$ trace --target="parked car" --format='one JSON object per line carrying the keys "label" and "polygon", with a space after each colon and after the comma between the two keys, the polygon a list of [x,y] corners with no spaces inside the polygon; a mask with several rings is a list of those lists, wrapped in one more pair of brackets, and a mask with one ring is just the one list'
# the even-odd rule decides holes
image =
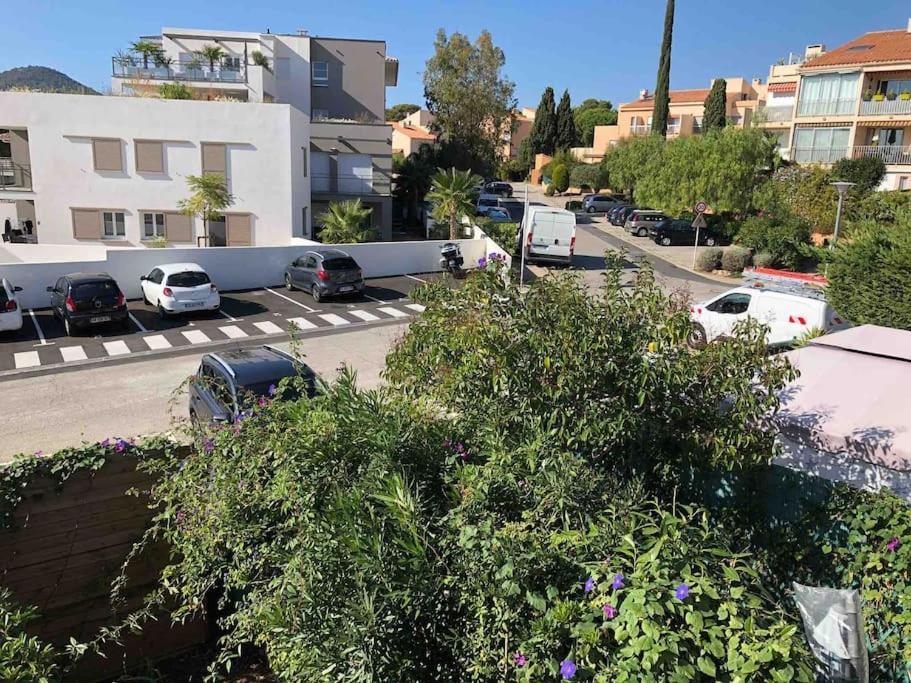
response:
{"label": "parked car", "polygon": [[358,294],[364,289],[364,282],[361,268],[355,260],[346,252],[336,249],[328,249],[321,251],[309,251],[294,261],[285,271],[285,285],[288,290],[299,289],[310,293],[316,302],[331,296]]}
{"label": "parked car", "polygon": [[[680,245],[694,246],[696,239],[696,231],[688,220],[674,220],[666,219],[649,227],[648,233],[655,243],[663,246]],[[709,228],[699,230],[699,245],[715,246],[722,243],[721,235],[714,230]]]}
{"label": "parked car", "polygon": [[108,273],[72,273],[59,278],[54,286],[46,288],[51,295],[51,306],[54,315],[62,321],[66,335],[71,336],[75,332],[85,330],[96,325],[114,322],[128,330],[130,324],[125,297],[116,281]]}
{"label": "parked car", "polygon": [[316,374],[309,366],[287,353],[271,346],[261,346],[222,351],[203,355],[197,372],[189,387],[189,416],[194,425],[207,424],[215,422],[233,422],[247,409],[263,398],[291,399],[299,396],[292,385],[283,390],[278,388],[281,380],[291,377],[302,378],[305,393],[311,397],[316,393]]}
{"label": "parked car", "polygon": [[489,207],[486,212],[486,217],[495,223],[505,223],[514,222],[508,210],[501,208]]}
{"label": "parked car", "polygon": [[610,224],[620,227],[623,227],[628,216],[634,211],[638,210],[638,207],[632,206],[621,206],[616,209],[616,213],[614,213]]}
{"label": "parked car", "polygon": [[220,307],[220,296],[216,286],[202,267],[194,263],[172,263],[156,266],[147,275],[139,277],[144,303],[157,307],[160,318],[168,315],[200,310],[217,311]]}
{"label": "parked car", "polygon": [[509,183],[497,181],[486,183],[483,191],[487,194],[496,195],[502,197],[511,198],[514,192],[513,188]]}
{"label": "parked car", "polygon": [[583,201],[583,209],[588,213],[605,212],[618,206],[626,204],[625,199],[615,195],[595,194],[586,196]]}
{"label": "parked car", "polygon": [[486,215],[489,209],[494,208],[502,208],[500,201],[500,197],[497,195],[484,193],[479,196],[476,203],[475,215]]}
{"label": "parked car", "polygon": [[624,229],[634,235],[641,237],[647,236],[649,228],[653,225],[668,218],[667,216],[659,211],[638,209],[631,212],[627,217],[624,224]]}
{"label": "parked car", "polygon": [[[517,231],[516,238],[516,253],[520,254],[524,247],[526,261],[554,261],[572,263],[576,237],[576,216],[572,211],[541,205],[530,206]],[[526,241],[523,246],[523,229]]]}
{"label": "parked car", "polygon": [[9,331],[16,331],[21,329],[23,324],[22,312],[16,294],[22,291],[21,287],[13,286],[5,277],[0,280],[0,332]]}

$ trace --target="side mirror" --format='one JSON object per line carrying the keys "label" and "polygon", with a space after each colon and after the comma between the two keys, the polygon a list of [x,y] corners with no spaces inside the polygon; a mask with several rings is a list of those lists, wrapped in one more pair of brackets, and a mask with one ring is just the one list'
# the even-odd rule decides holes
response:
{"label": "side mirror", "polygon": [[20,286],[14,286],[13,289],[14,292],[19,292],[23,291],[23,288]]}
{"label": "side mirror", "polygon": [[56,288],[50,286],[46,287],[46,289],[47,292],[52,293],[56,290],[54,289]]}
{"label": "side mirror", "polygon": [[141,280],[139,281],[146,281],[148,278],[149,277],[145,275],[141,275],[139,279]]}

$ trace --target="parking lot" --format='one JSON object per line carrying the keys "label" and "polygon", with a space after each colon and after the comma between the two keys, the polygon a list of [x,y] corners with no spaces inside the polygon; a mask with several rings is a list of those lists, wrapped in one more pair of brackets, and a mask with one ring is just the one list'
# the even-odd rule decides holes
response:
{"label": "parking lot", "polygon": [[322,334],[364,326],[404,320],[421,312],[423,307],[407,298],[414,288],[440,275],[407,275],[367,280],[363,295],[315,303],[309,294],[277,287],[235,292],[221,292],[221,311],[189,314],[161,319],[153,307],[144,304],[141,300],[129,301],[130,329],[126,331],[117,326],[100,326],[83,335],[68,337],[50,309],[23,310],[23,328],[17,332],[0,333],[0,380],[30,372],[50,372],[92,364],[190,352],[209,346],[255,340],[259,342],[286,339],[292,335]]}

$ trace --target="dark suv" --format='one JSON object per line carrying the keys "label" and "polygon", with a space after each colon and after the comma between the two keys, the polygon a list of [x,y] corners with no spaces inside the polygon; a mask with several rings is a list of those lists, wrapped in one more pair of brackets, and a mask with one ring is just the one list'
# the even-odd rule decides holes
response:
{"label": "dark suv", "polygon": [[507,198],[511,198],[514,192],[513,188],[509,183],[497,181],[486,183],[483,193],[501,196]]}
{"label": "dark suv", "polygon": [[[674,220],[666,219],[654,225],[649,228],[649,235],[655,243],[664,246],[680,245],[693,246],[696,240],[696,231],[689,220]],[[714,246],[721,244],[721,236],[713,229],[708,228],[699,230],[699,245]]]}
{"label": "dark suv", "polygon": [[[311,367],[271,345],[211,353],[203,356],[195,377],[189,386],[189,416],[194,425],[207,424],[215,422],[234,422],[245,411],[261,400],[268,398],[288,399],[297,398],[301,390],[311,397],[316,394],[316,376]],[[280,390],[278,386],[281,380],[290,377],[301,377],[303,387],[295,387],[293,383]]]}
{"label": "dark suv", "polygon": [[84,330],[92,326],[112,322],[120,324],[124,329],[129,329],[129,320],[125,297],[115,280],[108,273],[72,273],[59,278],[55,286],[46,288],[51,294],[51,305],[54,315],[60,319],[68,336],[72,335],[75,331]]}
{"label": "dark suv", "polygon": [[285,285],[288,290],[299,289],[309,292],[317,303],[326,297],[350,294],[358,294],[365,288],[361,268],[351,256],[340,250],[331,249],[322,251],[311,251],[295,260],[285,271]]}

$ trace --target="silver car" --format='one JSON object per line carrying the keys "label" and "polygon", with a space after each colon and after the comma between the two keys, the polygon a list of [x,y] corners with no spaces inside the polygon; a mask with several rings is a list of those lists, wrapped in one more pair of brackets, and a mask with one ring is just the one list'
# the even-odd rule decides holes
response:
{"label": "silver car", "polygon": [[634,210],[627,218],[624,225],[625,230],[636,236],[645,237],[649,235],[649,228],[659,222],[669,217],[659,211],[649,210]]}

